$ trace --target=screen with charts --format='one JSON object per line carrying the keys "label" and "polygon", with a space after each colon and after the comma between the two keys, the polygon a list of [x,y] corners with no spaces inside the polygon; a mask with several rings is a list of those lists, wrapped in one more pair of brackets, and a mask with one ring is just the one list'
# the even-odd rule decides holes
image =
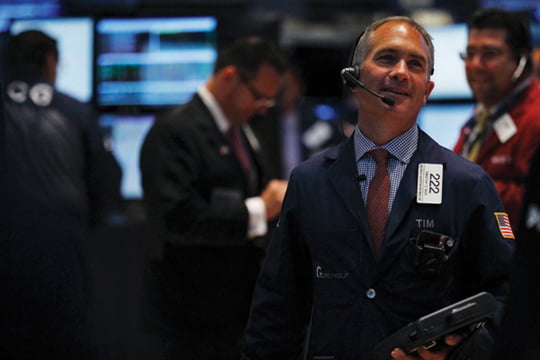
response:
{"label": "screen with charts", "polygon": [[56,39],[59,52],[59,60],[56,83],[56,87],[61,91],[83,102],[88,102],[92,99],[93,69],[93,47],[94,27],[92,18],[85,17],[83,18],[54,18],[22,19],[14,20],[9,28],[12,35],[17,34],[25,30],[39,30]]}
{"label": "screen with charts", "polygon": [[63,1],[61,0],[14,0],[8,1],[4,0],[0,0],[0,32],[8,31],[11,19],[29,18],[50,17],[58,16],[62,13]]}
{"label": "screen with charts", "polygon": [[430,96],[430,100],[451,99],[455,99],[464,100],[472,98],[472,93],[469,87],[466,79],[464,63],[459,56],[459,53],[465,51],[467,42],[467,28],[465,23],[436,26],[426,26],[426,30],[432,35],[435,49],[435,54],[434,73],[431,79],[435,82],[435,86]]}
{"label": "screen with charts", "polygon": [[147,133],[154,122],[155,115],[151,114],[126,114],[106,113],[101,115],[100,122],[106,136],[112,143],[113,152],[122,170],[122,175],[121,192],[124,199],[131,200],[141,199],[143,194],[141,184],[139,165],[139,157],[140,149]]}
{"label": "screen with charts", "polygon": [[96,22],[96,94],[98,107],[134,106],[145,107],[159,107],[179,104],[187,102],[200,85],[205,82],[212,72],[217,53],[216,46],[216,32],[217,22],[214,17],[183,17],[179,18],[126,18],[122,19],[104,18]]}
{"label": "screen with charts", "polygon": [[429,103],[423,107],[418,116],[417,122],[421,129],[423,130],[442,146],[452,150],[458,139],[461,128],[472,115],[474,107],[474,103],[455,103],[445,104]]}

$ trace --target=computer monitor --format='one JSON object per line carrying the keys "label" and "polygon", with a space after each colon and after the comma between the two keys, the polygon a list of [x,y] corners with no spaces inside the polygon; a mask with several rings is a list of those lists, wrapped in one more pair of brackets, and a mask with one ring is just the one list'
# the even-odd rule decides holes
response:
{"label": "computer monitor", "polygon": [[435,87],[430,95],[430,99],[435,100],[464,100],[472,98],[472,93],[466,79],[464,62],[459,58],[459,53],[465,51],[467,42],[467,28],[465,23],[436,26],[426,26],[426,30],[432,35],[435,49],[435,56],[434,73],[431,79],[435,82]]}
{"label": "computer monitor", "polygon": [[417,121],[419,126],[423,130],[441,145],[449,149],[453,149],[459,137],[461,128],[472,115],[474,107],[474,102],[465,102],[463,103],[429,103],[424,106],[420,112]]}
{"label": "computer monitor", "polygon": [[155,115],[151,114],[127,114],[105,113],[100,115],[100,123],[107,137],[112,143],[113,152],[122,170],[122,174],[121,193],[123,198],[127,200],[136,200],[141,199],[143,194],[139,168],[139,157],[140,149],[147,133],[154,122]]}
{"label": "computer monitor", "polygon": [[10,1],[0,0],[0,31],[2,32],[9,31],[9,26],[12,19],[19,18],[28,18],[51,17],[60,16],[63,6],[63,0],[12,0]]}
{"label": "computer monitor", "polygon": [[216,36],[217,20],[213,17],[178,17],[174,18],[105,18],[98,20],[96,24],[97,41],[96,68],[97,73],[96,86],[97,103],[101,108],[131,106],[156,108],[184,103],[188,101],[200,85],[204,83],[212,72],[217,53],[216,44]]}
{"label": "computer monitor", "polygon": [[59,66],[57,74],[56,85],[57,89],[83,102],[88,102],[92,99],[94,26],[92,18],[86,17],[69,18],[60,18],[18,19],[13,21],[10,27],[10,31],[13,36],[25,30],[39,30],[56,39],[57,41],[59,53]]}

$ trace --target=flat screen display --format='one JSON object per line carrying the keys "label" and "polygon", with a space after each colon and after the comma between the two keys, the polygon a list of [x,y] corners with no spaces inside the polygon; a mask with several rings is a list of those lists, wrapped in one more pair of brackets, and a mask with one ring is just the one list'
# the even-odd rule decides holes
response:
{"label": "flat screen display", "polygon": [[423,107],[418,116],[417,122],[421,129],[423,130],[442,146],[452,150],[456,143],[460,134],[460,130],[467,120],[473,115],[474,103],[470,102],[468,103],[446,104],[429,103]]}
{"label": "flat screen display", "polygon": [[62,0],[0,0],[0,32],[9,31],[10,19],[21,18],[55,17],[60,15],[62,10]]}
{"label": "flat screen display", "polygon": [[100,115],[100,123],[108,140],[112,142],[113,153],[119,164],[122,170],[122,174],[121,193],[124,199],[133,200],[141,199],[143,195],[139,167],[139,157],[140,149],[147,133],[154,122],[155,115],[149,114],[136,114],[132,115],[124,114],[109,113]]}
{"label": "flat screen display", "polygon": [[88,102],[92,99],[93,65],[94,24],[91,18],[86,17],[82,18],[51,18],[29,19],[18,19],[13,21],[10,28],[11,35],[14,35],[26,30],[39,30],[56,39],[59,53],[59,60],[56,83],[56,87],[61,91],[83,102]]}
{"label": "flat screen display", "polygon": [[435,86],[429,98],[435,100],[444,99],[455,99],[464,100],[472,98],[472,93],[469,87],[466,79],[464,63],[459,56],[459,53],[465,51],[467,42],[467,29],[466,24],[450,24],[452,25],[434,26],[426,26],[426,30],[432,35],[435,49],[435,56],[434,73],[431,80],[435,82]]}
{"label": "flat screen display", "polygon": [[214,17],[184,17],[180,18],[126,18],[122,19],[106,18],[98,20],[96,24],[97,43],[96,66],[96,87],[97,105],[104,107],[132,106],[157,107],[181,104],[187,102],[200,85],[204,83],[212,72],[217,53],[216,46],[216,32],[217,22]]}

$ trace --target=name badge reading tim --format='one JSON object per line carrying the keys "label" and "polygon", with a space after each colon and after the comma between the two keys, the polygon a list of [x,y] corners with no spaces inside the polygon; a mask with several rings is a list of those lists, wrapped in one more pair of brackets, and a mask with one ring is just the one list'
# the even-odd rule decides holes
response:
{"label": "name badge reading tim", "polygon": [[418,169],[417,192],[417,203],[426,204],[441,204],[442,202],[443,169],[443,165],[441,164],[420,163]]}

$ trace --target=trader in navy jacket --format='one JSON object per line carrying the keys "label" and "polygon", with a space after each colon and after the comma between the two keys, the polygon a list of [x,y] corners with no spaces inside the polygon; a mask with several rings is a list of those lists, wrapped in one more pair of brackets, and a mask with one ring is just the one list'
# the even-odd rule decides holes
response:
{"label": "trader in navy jacket", "polygon": [[[244,340],[243,359],[261,359],[358,360],[369,359],[376,344],[408,323],[441,307],[483,291],[493,293],[500,303],[499,314],[508,292],[509,269],[515,241],[507,217],[491,180],[481,168],[443,148],[417,127],[415,118],[435,85],[429,80],[433,69],[433,47],[430,36],[423,28],[407,17],[393,17],[380,20],[369,26],[356,44],[353,63],[360,68],[355,77],[377,94],[386,97],[386,102],[357,86],[352,89],[358,103],[358,125],[353,135],[342,144],[304,162],[292,172],[280,217],[279,226],[271,241],[258,279]],[[390,179],[389,214],[380,251],[374,248],[366,207],[369,186],[375,172],[375,162],[368,150],[381,147],[389,152],[388,169]],[[491,334],[499,316],[495,316],[470,342],[472,359],[486,359],[491,347]],[[447,359],[450,352],[466,343],[469,332],[445,338],[447,346],[438,351],[419,349],[418,353],[423,360]],[[387,356],[397,360],[414,359],[396,348]]]}

